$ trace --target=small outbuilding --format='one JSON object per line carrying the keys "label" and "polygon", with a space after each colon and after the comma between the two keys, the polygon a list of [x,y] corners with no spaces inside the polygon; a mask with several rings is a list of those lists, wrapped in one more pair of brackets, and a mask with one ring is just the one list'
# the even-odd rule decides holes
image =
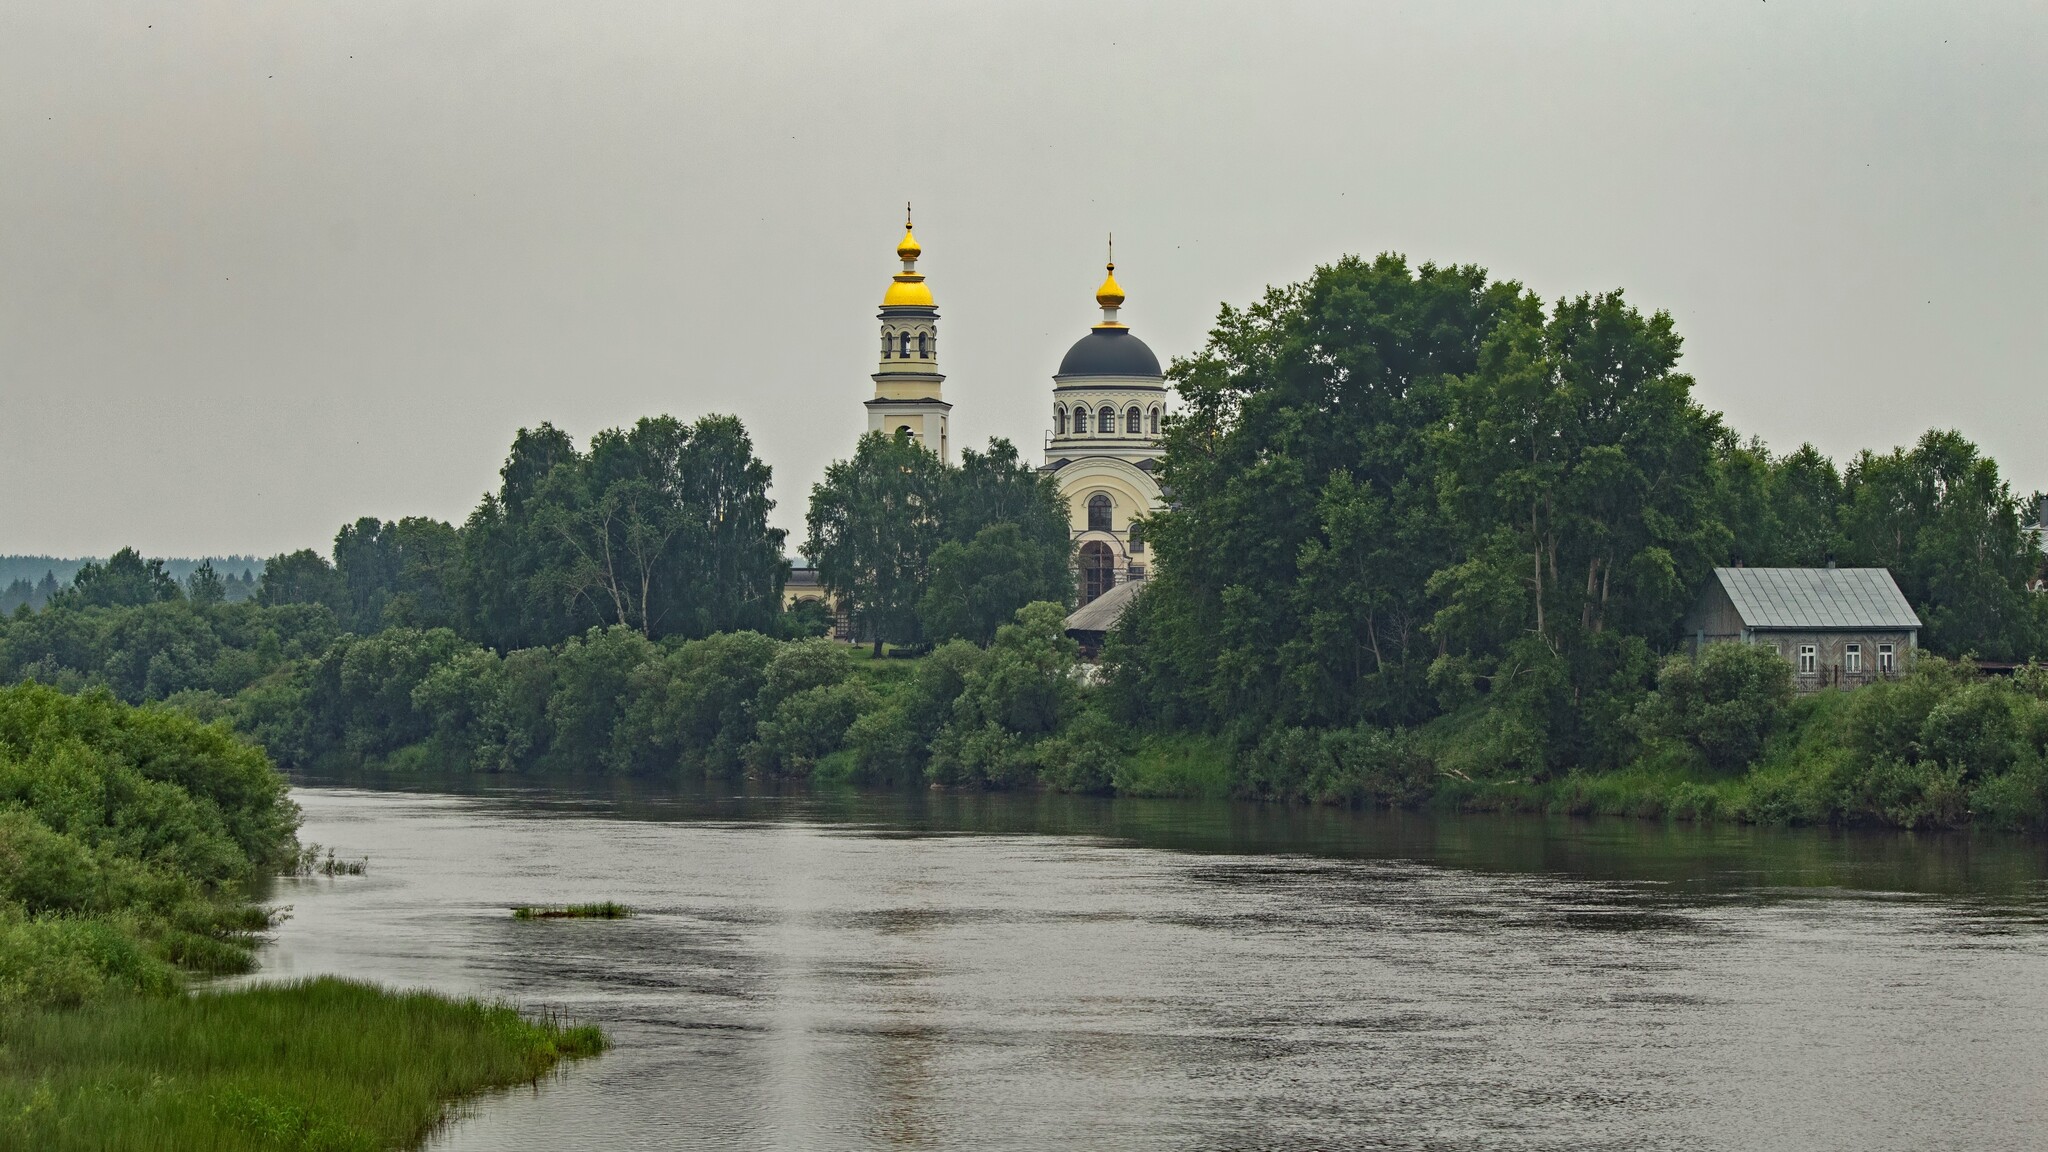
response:
{"label": "small outbuilding", "polygon": [[1122,615],[1144,586],[1144,580],[1134,580],[1115,585],[1069,615],[1065,623],[1065,634],[1079,642],[1084,659],[1093,660],[1099,656],[1102,645],[1108,633],[1115,630]]}
{"label": "small outbuilding", "polygon": [[1851,687],[1900,674],[1915,647],[1922,624],[1886,568],[1747,568],[1718,568],[1684,624],[1696,652],[1713,643],[1741,642],[1769,645],[1792,665],[1797,689],[1811,692],[1826,687]]}

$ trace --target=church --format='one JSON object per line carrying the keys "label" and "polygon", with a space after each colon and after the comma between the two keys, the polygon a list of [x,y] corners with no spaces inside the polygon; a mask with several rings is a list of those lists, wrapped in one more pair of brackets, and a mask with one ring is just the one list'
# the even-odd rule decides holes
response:
{"label": "church", "polygon": [[[1119,318],[1125,300],[1112,259],[1096,296],[1102,319],[1068,349],[1052,377],[1050,425],[1043,471],[1052,475],[1070,507],[1079,605],[1088,605],[1120,585],[1145,579],[1148,569],[1141,520],[1164,505],[1156,474],[1169,388],[1157,357]],[[944,459],[950,459],[949,416],[937,363],[937,307],[926,278],[915,269],[923,251],[907,222],[896,253],[902,265],[886,289],[880,309],[881,353],[872,399],[866,401],[869,431],[905,432]]]}

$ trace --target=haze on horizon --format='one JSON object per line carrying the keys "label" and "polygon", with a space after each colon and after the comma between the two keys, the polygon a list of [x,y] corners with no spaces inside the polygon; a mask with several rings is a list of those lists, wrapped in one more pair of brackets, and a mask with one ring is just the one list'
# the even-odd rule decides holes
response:
{"label": "haze on horizon", "polygon": [[161,556],[327,547],[344,520],[422,514],[459,522],[490,488],[515,428],[550,420],[578,437],[649,414],[738,413],[776,474],[777,520],[798,538],[809,487],[863,430],[878,304],[909,198],[939,308],[956,448],[1004,435],[1038,459],[1058,355],[1093,322],[1105,233],[1115,231],[1127,322],[1165,358],[1197,349],[1221,302],[1244,303],[1347,252],[1480,265],[1549,297],[1620,286],[1639,307],[1674,313],[1701,401],[1782,452],[1808,440],[1838,459],[1954,426],[1993,454],[2020,493],[2048,487],[2048,84],[2048,6],[1758,3],[1697,6],[1584,3],[845,5],[447,3],[8,5],[0,15],[0,396],[0,553],[104,554],[127,543]]}

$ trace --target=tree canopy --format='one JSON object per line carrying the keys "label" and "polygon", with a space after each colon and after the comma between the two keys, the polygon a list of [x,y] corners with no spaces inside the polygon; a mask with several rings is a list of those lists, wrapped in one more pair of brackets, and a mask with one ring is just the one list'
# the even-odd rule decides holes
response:
{"label": "tree canopy", "polygon": [[847,604],[857,632],[876,646],[965,637],[985,645],[1026,603],[1071,601],[1070,544],[1066,505],[1052,479],[1023,465],[1013,444],[994,438],[985,453],[966,449],[959,467],[950,467],[904,432],[890,437],[874,431],[861,439],[852,458],[832,463],[811,496],[805,553],[817,566],[821,582]]}

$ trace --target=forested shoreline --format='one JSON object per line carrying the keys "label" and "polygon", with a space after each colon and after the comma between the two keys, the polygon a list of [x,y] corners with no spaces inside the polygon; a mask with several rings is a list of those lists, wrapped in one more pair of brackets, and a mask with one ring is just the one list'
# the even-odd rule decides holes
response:
{"label": "forested shoreline", "polygon": [[[1988,459],[1953,431],[1836,464],[1808,446],[1779,456],[1696,402],[1671,317],[1638,313],[1618,292],[1544,302],[1484,271],[1382,258],[1341,260],[1244,308],[1225,307],[1206,347],[1171,369],[1185,407],[1169,425],[1162,477],[1172,505],[1145,523],[1154,574],[1093,667],[1060,628],[1072,594],[1066,510],[1053,487],[1002,440],[949,466],[912,441],[870,435],[811,493],[803,551],[847,610],[865,652],[818,639],[828,623],[815,606],[782,611],[788,540],[769,524],[771,476],[735,418],[648,419],[577,444],[551,426],[519,432],[494,490],[463,524],[366,518],[341,528],[328,555],[309,549],[272,558],[246,603],[126,550],[49,601],[0,624],[0,679],[96,690],[226,723],[290,769],[413,768],[673,774],[1587,812],[1765,821],[2040,827],[2048,816],[2048,678],[2030,663],[2048,653],[2048,599],[2027,509]],[[1886,567],[1924,620],[1926,654],[1906,678],[1849,693],[1795,698],[1783,664],[1743,649],[1690,657],[1677,623],[1716,565]],[[1985,679],[1971,661],[2019,669]]]}

